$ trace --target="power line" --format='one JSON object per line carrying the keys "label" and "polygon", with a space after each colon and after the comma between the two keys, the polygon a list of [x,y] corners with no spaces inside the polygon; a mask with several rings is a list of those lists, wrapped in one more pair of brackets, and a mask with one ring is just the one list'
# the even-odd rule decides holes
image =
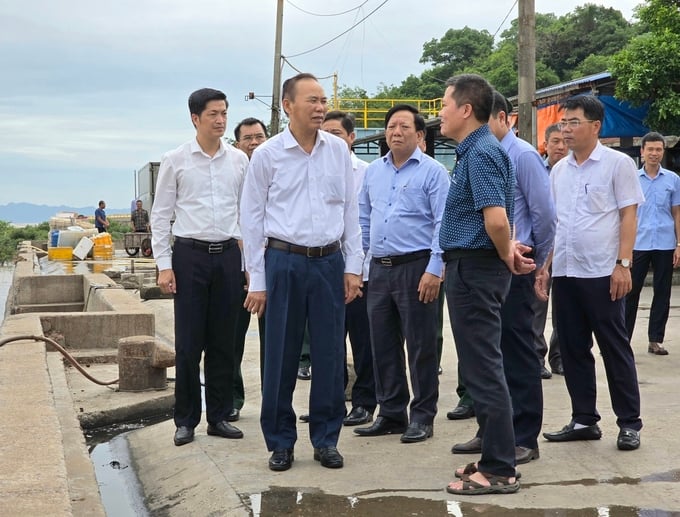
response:
{"label": "power line", "polygon": [[[283,61],[295,71],[299,73],[303,73],[303,71],[299,69],[295,66],[284,56],[282,56]],[[331,74],[326,76],[316,78],[320,80],[327,79],[334,77],[335,74]]]}
{"label": "power line", "polygon": [[508,18],[517,4],[519,0],[515,0],[513,4],[503,20],[493,35],[493,39],[495,40],[495,38],[498,33],[501,29]]}
{"label": "power line", "polygon": [[343,15],[348,13],[359,9],[370,0],[366,0],[358,6],[348,10],[339,13],[329,14],[314,13],[303,9],[293,3],[289,0],[286,0],[288,4],[302,12],[309,15],[321,17],[331,17]]}
{"label": "power line", "polygon": [[296,54],[288,56],[288,57],[292,58],[307,54],[317,50],[331,43],[352,30],[364,21],[378,10],[390,0],[385,0],[367,15],[346,30],[329,40],[322,44],[318,46],[303,52]]}

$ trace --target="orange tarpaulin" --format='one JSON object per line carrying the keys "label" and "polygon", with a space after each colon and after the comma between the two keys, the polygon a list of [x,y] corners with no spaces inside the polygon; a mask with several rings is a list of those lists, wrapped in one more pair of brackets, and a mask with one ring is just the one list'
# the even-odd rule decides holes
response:
{"label": "orange tarpaulin", "polygon": [[[558,122],[561,118],[559,104],[552,104],[538,109],[536,114],[537,124],[536,132],[538,145],[537,149],[540,155],[545,155],[545,131],[549,126]],[[514,113],[509,116],[510,122],[510,126],[513,127],[517,125],[517,113]]]}

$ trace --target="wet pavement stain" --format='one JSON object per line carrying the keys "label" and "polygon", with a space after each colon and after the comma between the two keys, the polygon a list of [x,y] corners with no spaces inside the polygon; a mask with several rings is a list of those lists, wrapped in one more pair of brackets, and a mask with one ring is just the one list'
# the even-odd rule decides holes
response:
{"label": "wet pavement stain", "polygon": [[450,500],[437,501],[403,496],[366,497],[329,495],[319,491],[305,491],[286,488],[274,487],[261,493],[242,496],[253,517],[291,516],[306,517],[316,516],[351,517],[399,517],[438,516],[468,517],[482,515],[486,517],[648,517],[680,517],[680,512],[671,512],[662,510],[615,506],[593,508],[571,509],[550,508],[546,509],[506,508],[494,505],[469,503]]}

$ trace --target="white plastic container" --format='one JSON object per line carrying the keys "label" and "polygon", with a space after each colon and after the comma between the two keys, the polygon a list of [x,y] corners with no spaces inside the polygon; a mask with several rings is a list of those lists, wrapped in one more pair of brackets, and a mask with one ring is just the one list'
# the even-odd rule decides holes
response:
{"label": "white plastic container", "polygon": [[73,250],[73,257],[74,257],[80,260],[84,260],[88,255],[92,249],[94,244],[92,240],[88,237],[82,237],[80,241],[77,245]]}

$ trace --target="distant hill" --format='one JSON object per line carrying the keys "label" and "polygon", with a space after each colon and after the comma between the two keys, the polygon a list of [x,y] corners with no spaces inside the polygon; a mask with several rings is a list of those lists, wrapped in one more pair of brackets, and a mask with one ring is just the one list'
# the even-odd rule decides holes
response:
{"label": "distant hill", "polygon": [[[89,217],[94,215],[95,206],[83,207],[57,206],[39,205],[28,203],[10,203],[5,205],[0,205],[0,220],[6,221],[16,224],[37,224],[47,221],[58,212],[74,212],[85,215]],[[130,208],[119,209],[106,207],[106,211],[107,215],[120,214],[125,214],[130,212]]]}

